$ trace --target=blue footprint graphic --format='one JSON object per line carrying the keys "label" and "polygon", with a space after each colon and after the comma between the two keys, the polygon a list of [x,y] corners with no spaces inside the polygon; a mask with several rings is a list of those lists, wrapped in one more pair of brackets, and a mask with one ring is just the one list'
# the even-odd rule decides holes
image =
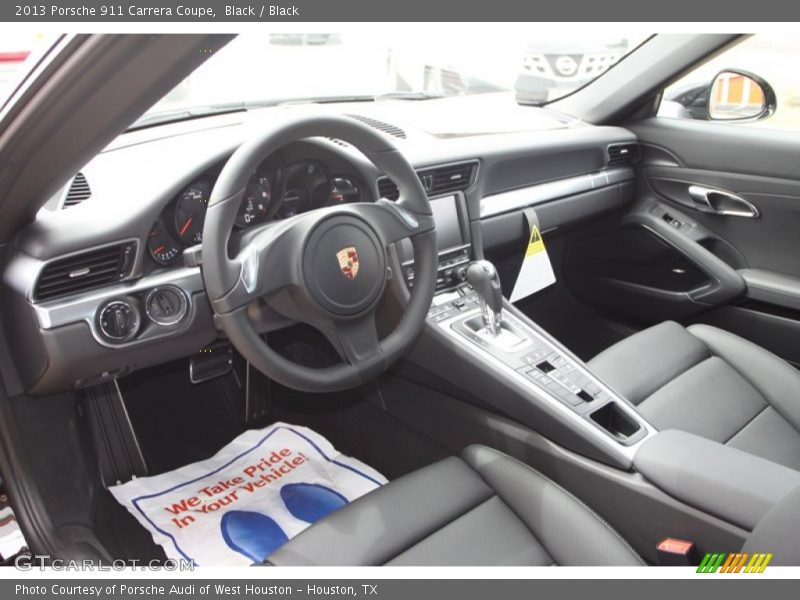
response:
{"label": "blue footprint graphic", "polygon": [[312,524],[330,513],[348,504],[348,500],[338,492],[319,484],[301,483],[283,485],[280,491],[281,498],[289,512],[296,518]]}
{"label": "blue footprint graphic", "polygon": [[270,517],[261,513],[248,511],[230,511],[223,515],[220,525],[223,539],[230,548],[255,562],[260,563],[275,550],[288,541],[287,535],[277,523]]}

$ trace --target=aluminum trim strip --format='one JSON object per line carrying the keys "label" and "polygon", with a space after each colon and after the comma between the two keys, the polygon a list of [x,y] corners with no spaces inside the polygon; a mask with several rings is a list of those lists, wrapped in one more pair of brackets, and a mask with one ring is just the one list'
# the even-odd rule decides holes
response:
{"label": "aluminum trim strip", "polygon": [[485,218],[519,210],[558,199],[598,189],[633,179],[635,171],[631,168],[616,168],[530,186],[487,196],[480,200],[480,217]]}
{"label": "aluminum trim strip", "polygon": [[160,273],[141,278],[133,282],[98,289],[65,299],[55,300],[32,305],[40,327],[44,329],[51,329],[82,321],[93,323],[97,310],[103,303],[118,297],[145,291],[166,285],[173,285],[180,288],[190,299],[193,293],[203,291],[204,285],[199,266]]}

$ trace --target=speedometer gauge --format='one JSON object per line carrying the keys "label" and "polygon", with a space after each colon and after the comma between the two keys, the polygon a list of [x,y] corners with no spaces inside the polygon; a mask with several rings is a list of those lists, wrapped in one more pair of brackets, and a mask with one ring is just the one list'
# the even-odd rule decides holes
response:
{"label": "speedometer gauge", "polygon": [[180,257],[181,253],[180,247],[167,230],[160,217],[154,224],[148,236],[148,249],[153,259],[158,263],[165,266],[172,264]]}
{"label": "speedometer gauge", "polygon": [[191,245],[202,242],[202,232],[210,194],[210,184],[206,181],[201,180],[189,185],[180,195],[175,210],[175,228],[179,238],[184,244]]}

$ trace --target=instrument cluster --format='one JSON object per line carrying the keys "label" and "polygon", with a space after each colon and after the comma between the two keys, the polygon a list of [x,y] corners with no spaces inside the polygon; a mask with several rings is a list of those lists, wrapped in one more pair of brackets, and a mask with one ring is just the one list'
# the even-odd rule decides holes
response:
{"label": "instrument cluster", "polygon": [[[347,174],[332,174],[326,164],[318,160],[301,160],[286,165],[278,155],[267,158],[261,163],[249,181],[235,223],[236,229],[243,230],[276,220],[285,219],[314,209],[364,200],[363,187],[358,178]],[[166,266],[178,263],[184,249],[201,243],[205,217],[211,192],[223,165],[219,165],[189,183],[173,198],[155,221],[149,233],[147,246],[151,257],[158,265]]]}

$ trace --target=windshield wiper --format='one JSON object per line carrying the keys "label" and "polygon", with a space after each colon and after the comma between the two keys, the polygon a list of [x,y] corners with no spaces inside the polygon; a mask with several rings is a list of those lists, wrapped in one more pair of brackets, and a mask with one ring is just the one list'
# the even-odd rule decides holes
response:
{"label": "windshield wiper", "polygon": [[320,104],[358,102],[375,102],[375,96],[371,95],[342,95],[340,96],[321,96],[301,98],[290,98],[279,100],[269,101],[269,103],[256,103],[252,106],[258,106],[258,107],[274,105],[309,104]]}
{"label": "windshield wiper", "polygon": [[292,104],[316,104],[358,102],[375,102],[375,95],[348,95],[346,96],[327,96],[300,98],[293,98],[247,101],[175,109],[162,111],[143,116],[132,124],[126,131],[133,131],[162,124],[246,111],[253,109]]}
{"label": "windshield wiper", "polygon": [[242,102],[194,107],[163,111],[143,116],[132,124],[126,131],[133,131],[162,124],[190,120],[215,115],[227,114],[247,111],[247,105]]}
{"label": "windshield wiper", "polygon": [[312,97],[275,99],[228,103],[184,108],[162,111],[141,117],[130,126],[126,131],[134,131],[163,124],[220,115],[247,111],[252,109],[263,108],[281,105],[302,104],[326,104],[356,102],[375,102],[383,100],[402,100],[417,101],[444,98],[445,94],[411,91],[397,91],[376,95],[365,95],[318,96]]}
{"label": "windshield wiper", "polygon": [[412,101],[419,100],[428,100],[446,98],[445,94],[429,92],[415,91],[395,91],[382,94],[374,97],[374,100],[390,100],[394,99],[399,100],[408,100]]}

